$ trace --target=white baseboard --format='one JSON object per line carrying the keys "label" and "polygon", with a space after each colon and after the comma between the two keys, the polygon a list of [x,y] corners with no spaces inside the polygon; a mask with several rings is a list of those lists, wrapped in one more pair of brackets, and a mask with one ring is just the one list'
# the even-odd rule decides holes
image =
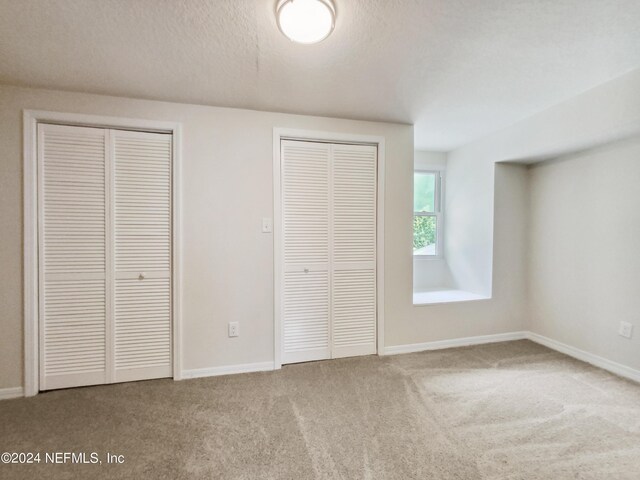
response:
{"label": "white baseboard", "polygon": [[12,388],[6,388],[0,389],[0,400],[16,398],[19,398],[24,396],[24,392],[23,387],[14,387]]}
{"label": "white baseboard", "polygon": [[608,371],[615,374],[640,383],[640,371],[577,348],[552,339],[532,332],[528,332],[527,338],[532,341],[540,344],[564,354]]}
{"label": "white baseboard", "polygon": [[270,361],[271,362],[263,362],[247,364],[243,364],[224,366],[185,370],[181,371],[181,379],[187,379],[234,374],[255,372],[270,371],[274,370],[274,362]]}
{"label": "white baseboard", "polygon": [[384,355],[393,355],[407,353],[412,353],[431,350],[435,350],[483,344],[519,340],[528,338],[528,332],[523,331],[498,334],[469,337],[413,344],[400,345],[385,347],[384,351]]}
{"label": "white baseboard", "polygon": [[[615,374],[640,383],[640,371],[541,335],[527,331],[519,331],[499,334],[469,337],[413,344],[385,347],[383,355],[392,355],[476,345],[527,339],[569,356],[603,369]],[[276,370],[273,361],[185,370],[181,371],[181,378],[186,379]],[[22,387],[0,389],[0,400],[23,397],[25,392]]]}
{"label": "white baseboard", "polygon": [[603,369],[615,374],[640,383],[640,371],[577,348],[552,339],[529,331],[522,331],[492,335],[487,335],[405,345],[390,346],[384,349],[384,355],[391,355],[468,346],[517,340],[527,339],[569,356]]}

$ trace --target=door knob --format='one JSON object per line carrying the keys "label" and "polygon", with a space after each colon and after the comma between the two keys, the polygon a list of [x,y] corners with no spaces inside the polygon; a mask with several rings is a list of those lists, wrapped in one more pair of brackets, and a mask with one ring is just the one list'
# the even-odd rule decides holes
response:
{"label": "door knob", "polygon": [[145,279],[146,275],[144,272],[141,272],[139,275],[139,280],[141,280]]}

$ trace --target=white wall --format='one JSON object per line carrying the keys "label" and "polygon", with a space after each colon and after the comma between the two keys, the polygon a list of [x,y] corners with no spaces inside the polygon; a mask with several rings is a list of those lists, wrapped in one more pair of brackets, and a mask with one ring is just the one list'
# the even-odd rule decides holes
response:
{"label": "white wall", "polygon": [[493,283],[494,185],[494,164],[498,159],[491,156],[483,157],[471,146],[459,152],[455,151],[449,154],[446,195],[447,215],[445,235],[445,252],[453,280],[459,289],[491,297]]}
{"label": "white wall", "polygon": [[[548,109],[503,130],[451,152],[447,161],[447,222],[446,249],[450,267],[456,282],[466,289],[492,292],[494,304],[500,300],[500,288],[507,288],[517,294],[518,289],[507,285],[509,281],[521,282],[524,275],[526,285],[527,269],[517,265],[502,265],[529,253],[508,239],[517,224],[517,219],[508,217],[518,212],[518,207],[505,205],[505,196],[499,196],[499,185],[493,185],[496,163],[507,161],[532,163],[640,135],[640,68],[622,76]],[[600,344],[594,343],[585,326],[582,330],[571,330],[564,327],[554,330],[548,327],[544,330],[551,338],[602,356],[609,359],[617,359],[628,366],[637,365],[637,360],[617,349],[620,340],[610,341],[610,327],[606,327],[608,332]],[[536,303],[535,292],[528,291],[532,297],[524,296],[512,311],[514,327],[520,319],[525,329],[530,327],[528,306]],[[617,317],[621,307],[610,304],[609,316]],[[532,328],[537,329],[545,316],[539,314]],[[563,270],[549,271],[548,276],[562,276]],[[506,215],[504,220],[507,230],[502,230],[498,222]],[[495,176],[496,183],[501,175],[497,170]],[[624,288],[637,287],[638,281]],[[495,328],[501,323],[497,321],[491,326]],[[599,282],[595,276],[586,278]],[[627,297],[626,302],[633,302],[632,297]],[[630,295],[637,296],[635,288]]]}
{"label": "white wall", "polygon": [[640,132],[640,68],[541,112],[512,126],[451,152],[447,161],[447,226],[445,242],[445,250],[454,280],[463,289],[490,295],[492,288],[492,280],[499,278],[498,272],[493,271],[494,240],[493,235],[494,166],[496,162],[510,161],[528,163],[603,144],[630,136]]}
{"label": "white wall", "polygon": [[[402,206],[395,214],[403,217],[387,220],[388,233],[394,235],[394,242],[407,247],[405,257],[399,257],[402,262],[392,265],[387,262],[387,278],[391,278],[397,288],[385,295],[387,315],[392,315],[393,322],[387,322],[385,333],[385,345],[392,346],[437,341],[481,335],[497,334],[525,330],[527,326],[525,288],[525,275],[526,241],[512,242],[514,232],[518,232],[515,238],[521,238],[526,228],[526,208],[527,194],[526,189],[521,188],[524,168],[516,167],[503,175],[495,177],[499,206],[494,214],[492,209],[484,219],[492,230],[491,238],[501,247],[495,249],[495,256],[489,251],[489,260],[492,264],[493,278],[493,295],[492,299],[455,303],[412,306],[411,277],[406,274],[410,271],[412,260],[411,244],[412,195],[404,193],[412,183],[412,171],[395,173],[404,177],[396,179],[399,183],[394,189]],[[491,209],[493,205],[494,172],[492,163],[490,173]],[[451,204],[446,204],[447,236],[451,220]],[[451,179],[451,170],[447,164],[447,188]],[[463,176],[468,175],[463,168],[457,172]],[[520,258],[521,262],[513,262],[513,258]],[[479,213],[488,213],[480,209]]]}
{"label": "white wall", "polygon": [[[530,171],[530,274],[529,291],[532,331],[636,369],[640,369],[640,138],[631,139],[594,150],[535,165]],[[635,324],[634,337],[630,340],[617,335],[620,320]]]}
{"label": "white wall", "polygon": [[414,165],[415,169],[446,169],[447,154],[444,152],[436,152],[432,151],[416,150],[414,153]]}
{"label": "white wall", "polygon": [[[65,92],[0,86],[0,300],[0,388],[22,386],[22,109],[34,109],[183,122],[184,240],[184,346],[184,368],[190,369],[273,361],[273,247],[271,235],[260,234],[261,218],[272,216],[272,127],[293,128],[384,136],[386,140],[385,212],[385,346],[393,346],[523,330],[528,327],[525,266],[513,260],[527,258],[526,243],[518,240],[526,230],[527,190],[516,186],[521,182],[521,170],[496,170],[495,163],[507,160],[530,160],[542,156],[552,156],[640,132],[640,69],[626,75],[495,134],[450,153],[447,160],[447,230],[445,250],[453,273],[462,288],[493,293],[490,300],[431,306],[412,306],[412,237],[413,130],[411,126],[332,119],[159,102]],[[241,322],[241,336],[230,340],[225,333],[228,320]]]}
{"label": "white wall", "polygon": [[[412,191],[414,162],[412,126],[333,119],[150,101],[66,92],[0,86],[0,183],[0,295],[2,311],[0,322],[0,388],[15,387],[23,384],[22,286],[22,109],[33,109],[183,122],[183,241],[184,251],[183,290],[183,333],[184,369],[193,369],[273,361],[273,236],[260,233],[262,217],[272,216],[272,130],[277,127],[384,136],[386,140],[385,211],[385,346],[399,345],[518,330],[523,328],[522,302],[524,293],[502,279],[523,275],[498,255],[495,269],[498,294],[490,301],[415,308],[412,303]],[[508,207],[496,221],[496,238],[505,238],[513,227],[504,223],[522,217]],[[229,339],[225,331],[228,321],[240,321],[241,337]]]}
{"label": "white wall", "polygon": [[[0,183],[0,298],[2,302],[0,322],[0,389],[23,385],[22,245],[22,109],[33,109],[183,122],[183,343],[184,369],[190,369],[273,361],[273,235],[261,233],[261,219],[273,215],[272,171],[273,165],[273,128],[278,127],[385,136],[386,142],[386,161],[388,170],[387,215],[392,226],[403,195],[410,197],[402,188],[398,178],[413,170],[413,127],[409,125],[385,124],[179,104],[63,92],[0,86]],[[391,264],[398,264],[405,251],[391,232],[387,236],[386,259]],[[240,321],[241,337],[231,339],[226,336],[228,321]],[[388,281],[388,294],[392,296],[399,287]],[[394,320],[390,310],[388,316],[391,330]],[[410,266],[404,269],[408,277],[411,273]]]}
{"label": "white wall", "polygon": [[414,257],[413,262],[413,292],[424,292],[428,291],[453,289],[457,288],[454,284],[449,267],[445,258]]}

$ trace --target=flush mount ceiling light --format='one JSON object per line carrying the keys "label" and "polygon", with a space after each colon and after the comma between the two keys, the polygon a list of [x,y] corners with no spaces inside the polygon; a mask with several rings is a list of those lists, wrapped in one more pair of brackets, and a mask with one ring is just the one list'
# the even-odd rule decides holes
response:
{"label": "flush mount ceiling light", "polygon": [[328,37],[333,30],[335,23],[335,8],[332,0],[281,0],[277,3],[276,14],[278,25],[283,34],[291,40],[299,43],[306,44],[318,43]]}

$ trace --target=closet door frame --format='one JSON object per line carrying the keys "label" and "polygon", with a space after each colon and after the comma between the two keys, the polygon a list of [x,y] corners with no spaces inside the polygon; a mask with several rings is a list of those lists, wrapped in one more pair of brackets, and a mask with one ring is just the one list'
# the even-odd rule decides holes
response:
{"label": "closet door frame", "polygon": [[24,396],[35,396],[39,391],[40,386],[39,375],[39,284],[38,221],[38,148],[37,127],[39,123],[111,129],[131,130],[155,133],[172,134],[172,258],[171,262],[172,276],[171,286],[172,316],[172,355],[174,380],[180,380],[182,376],[181,335],[181,166],[181,123],[162,121],[32,110],[23,110],[23,218],[24,254],[23,258],[24,284]]}
{"label": "closet door frame", "polygon": [[273,222],[274,244],[274,369],[282,368],[283,330],[282,314],[283,296],[283,238],[281,186],[281,140],[287,140],[334,143],[374,145],[377,149],[376,248],[376,331],[377,355],[383,355],[384,349],[384,190],[385,168],[385,138],[380,136],[293,129],[276,127],[273,131],[273,192],[274,214]]}

